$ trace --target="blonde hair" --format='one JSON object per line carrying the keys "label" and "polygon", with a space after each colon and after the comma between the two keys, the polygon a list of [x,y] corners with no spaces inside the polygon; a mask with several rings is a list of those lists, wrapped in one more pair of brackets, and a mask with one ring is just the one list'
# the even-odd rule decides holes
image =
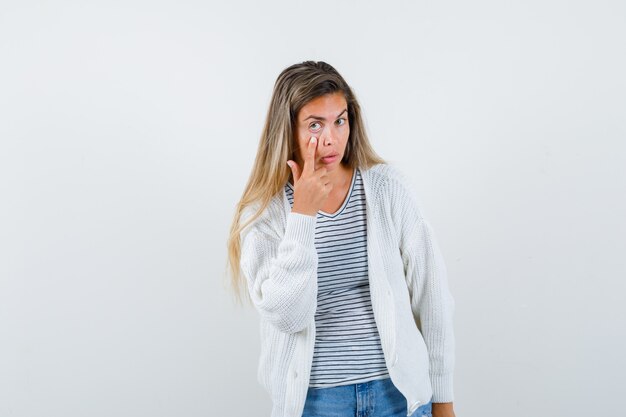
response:
{"label": "blonde hair", "polygon": [[[282,192],[286,182],[290,180],[291,171],[286,162],[290,159],[295,160],[297,146],[294,133],[296,129],[297,117],[300,109],[310,101],[321,96],[338,92],[342,92],[347,103],[350,133],[342,162],[346,167],[366,169],[374,165],[387,162],[376,154],[370,144],[362,118],[360,105],[350,87],[339,73],[330,65],[322,61],[305,61],[288,67],[281,72],[276,80],[251,173],[240,200],[237,205],[227,244],[231,288],[240,304],[243,293],[250,302],[250,295],[240,268],[241,247],[240,236],[241,231],[258,217],[277,193]],[[242,211],[256,202],[260,207],[245,224],[240,224]]]}

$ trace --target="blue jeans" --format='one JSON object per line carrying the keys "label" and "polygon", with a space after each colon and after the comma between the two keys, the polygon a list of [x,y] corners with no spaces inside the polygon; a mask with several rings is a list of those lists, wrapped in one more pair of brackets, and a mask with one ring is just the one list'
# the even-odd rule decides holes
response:
{"label": "blue jeans", "polygon": [[[307,394],[302,417],[407,417],[407,403],[405,398],[388,377],[386,378],[362,383],[326,388],[309,388]],[[432,417],[432,401],[421,406],[414,411],[411,417]]]}

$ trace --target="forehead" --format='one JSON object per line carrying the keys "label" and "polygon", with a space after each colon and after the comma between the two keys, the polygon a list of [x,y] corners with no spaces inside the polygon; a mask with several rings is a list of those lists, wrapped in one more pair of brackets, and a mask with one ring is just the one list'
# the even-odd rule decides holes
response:
{"label": "forehead", "polygon": [[347,103],[342,92],[334,92],[336,93],[327,94],[313,99],[303,106],[299,113],[299,119],[302,120],[312,115],[319,116],[325,118],[332,118],[337,116],[342,111],[347,108]]}

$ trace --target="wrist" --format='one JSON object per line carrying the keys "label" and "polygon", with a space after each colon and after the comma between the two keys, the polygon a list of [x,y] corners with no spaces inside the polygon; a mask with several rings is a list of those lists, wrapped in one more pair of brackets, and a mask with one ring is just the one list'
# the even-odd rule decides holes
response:
{"label": "wrist", "polygon": [[432,417],[455,417],[455,413],[453,409],[453,404],[450,402],[446,403],[432,403]]}
{"label": "wrist", "polygon": [[294,213],[296,213],[311,216],[316,217],[317,213],[315,212],[309,212],[305,210],[303,210],[298,207],[294,206],[291,211]]}

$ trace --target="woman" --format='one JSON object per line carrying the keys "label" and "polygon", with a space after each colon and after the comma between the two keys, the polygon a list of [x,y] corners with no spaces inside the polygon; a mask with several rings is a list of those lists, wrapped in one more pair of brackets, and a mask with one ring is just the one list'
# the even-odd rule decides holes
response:
{"label": "woman", "polygon": [[236,211],[228,246],[233,288],[238,297],[243,293],[250,297],[261,318],[261,352],[257,378],[273,399],[272,417],[352,416],[361,415],[380,417],[429,416],[453,417],[453,396],[454,338],[452,324],[454,302],[447,285],[446,268],[428,222],[422,217],[412,187],[400,170],[385,162],[373,150],[366,135],[359,105],[350,87],[336,70],[326,62],[307,61],[285,68],[277,78],[251,175]]}

